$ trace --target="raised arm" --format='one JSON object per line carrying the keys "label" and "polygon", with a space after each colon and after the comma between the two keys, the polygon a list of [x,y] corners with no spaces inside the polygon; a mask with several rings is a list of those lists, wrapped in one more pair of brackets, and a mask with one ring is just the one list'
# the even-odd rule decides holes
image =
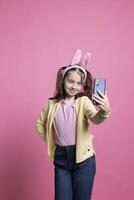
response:
{"label": "raised arm", "polygon": [[85,113],[87,117],[87,118],[91,119],[89,120],[96,124],[99,124],[108,118],[110,113],[110,105],[108,99],[109,98],[105,95],[104,94],[102,99],[102,97],[99,97],[95,95],[93,95],[93,100],[94,100],[98,103],[100,103],[96,106],[100,109],[98,110],[97,110],[90,99],[86,98],[85,105]]}

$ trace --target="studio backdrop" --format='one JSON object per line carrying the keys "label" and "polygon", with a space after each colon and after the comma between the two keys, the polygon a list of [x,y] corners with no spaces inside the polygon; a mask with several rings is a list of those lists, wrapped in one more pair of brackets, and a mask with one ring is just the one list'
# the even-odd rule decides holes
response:
{"label": "studio backdrop", "polygon": [[134,1],[130,0],[103,0],[99,1],[83,0],[1,0],[0,1],[0,103],[0,122],[1,126],[0,141],[0,200],[54,200],[54,183],[53,162],[48,160],[46,150],[46,145],[36,132],[35,127],[35,122],[38,116],[49,97],[53,96],[55,88],[56,74],[59,67],[70,64],[71,58],[76,49],[81,48],[83,52],[91,51],[91,61],[87,67],[94,77],[99,77],[106,78],[107,82],[107,93],[111,106],[111,117],[101,125],[91,125],[90,129],[94,137],[93,141],[96,152],[96,159],[97,169],[94,186],[92,200],[134,200],[134,192],[133,185],[134,175],[133,171],[134,167],[134,126],[133,117],[134,107],[133,103],[134,91],[134,44],[133,40],[134,32]]}

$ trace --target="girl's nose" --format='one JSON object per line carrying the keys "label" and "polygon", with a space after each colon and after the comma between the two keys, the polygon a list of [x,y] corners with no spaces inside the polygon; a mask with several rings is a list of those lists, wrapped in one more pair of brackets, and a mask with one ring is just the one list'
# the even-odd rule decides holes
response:
{"label": "girl's nose", "polygon": [[72,87],[74,89],[76,89],[76,84],[73,84]]}

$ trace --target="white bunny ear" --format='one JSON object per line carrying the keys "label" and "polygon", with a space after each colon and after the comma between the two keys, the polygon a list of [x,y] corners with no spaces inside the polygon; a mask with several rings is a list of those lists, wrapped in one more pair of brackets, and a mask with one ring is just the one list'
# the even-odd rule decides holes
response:
{"label": "white bunny ear", "polygon": [[91,52],[90,54],[89,52],[85,54],[82,58],[81,63],[83,66],[87,66],[88,63],[91,59]]}
{"label": "white bunny ear", "polygon": [[71,65],[79,64],[79,63],[81,59],[81,49],[77,49],[77,50],[73,56],[72,59]]}

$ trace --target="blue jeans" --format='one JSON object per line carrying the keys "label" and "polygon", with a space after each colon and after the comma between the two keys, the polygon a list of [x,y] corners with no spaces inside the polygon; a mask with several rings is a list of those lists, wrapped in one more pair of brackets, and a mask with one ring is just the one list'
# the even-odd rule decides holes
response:
{"label": "blue jeans", "polygon": [[75,145],[65,146],[58,146],[57,144],[54,157],[54,163],[55,169],[54,167],[55,177],[55,200],[91,200],[94,179],[96,172],[96,164],[95,155],[79,163],[75,163],[75,159],[76,147]]}

